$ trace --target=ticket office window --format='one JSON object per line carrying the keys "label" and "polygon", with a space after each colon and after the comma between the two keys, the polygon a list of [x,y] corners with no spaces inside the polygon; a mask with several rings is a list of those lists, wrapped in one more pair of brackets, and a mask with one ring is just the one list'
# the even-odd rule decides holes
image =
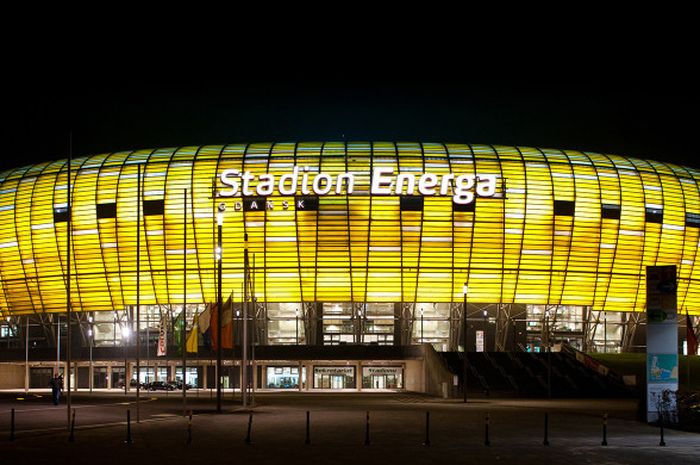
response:
{"label": "ticket office window", "polygon": [[317,389],[353,389],[356,387],[355,378],[355,367],[314,367],[314,382],[313,387]]}
{"label": "ticket office window", "polygon": [[362,385],[363,389],[403,389],[403,367],[363,367],[362,374]]}

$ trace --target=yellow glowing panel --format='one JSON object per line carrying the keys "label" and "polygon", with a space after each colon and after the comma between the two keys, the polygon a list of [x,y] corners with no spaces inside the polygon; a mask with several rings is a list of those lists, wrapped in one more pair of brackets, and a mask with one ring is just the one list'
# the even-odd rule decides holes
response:
{"label": "yellow glowing panel", "polygon": [[[453,144],[332,142],[261,144],[170,148],[98,155],[73,159],[71,167],[71,302],[76,311],[112,310],[135,304],[138,295],[142,304],[176,304],[184,297],[208,303],[216,298],[215,213],[220,202],[225,201],[223,236],[223,293],[240,297],[243,282],[244,238],[247,234],[250,265],[255,267],[255,293],[260,301],[281,302],[460,302],[463,283],[468,283],[470,302],[586,305],[601,311],[644,311],[645,266],[676,264],[679,273],[678,299],[680,311],[700,315],[700,271],[696,272],[700,228],[686,223],[686,213],[700,214],[699,172],[694,169],[606,154],[517,147]],[[68,223],[53,214],[68,203],[66,160],[11,170],[0,175],[0,315],[66,311]],[[295,166],[335,176],[352,171],[355,180],[353,193],[333,191],[319,198],[318,210],[297,210],[294,196],[276,193],[267,198],[273,208],[244,212],[241,197],[213,198],[213,187],[221,188],[216,176],[227,168],[280,177]],[[451,196],[425,196],[421,211],[402,211],[399,195],[370,196],[373,169],[390,167],[395,174],[496,175],[498,183],[494,197],[477,199],[472,209],[454,210]],[[116,203],[116,218],[96,218],[96,204]],[[140,189],[142,201],[162,201],[163,211],[146,215],[137,198]],[[620,218],[603,218],[602,204],[619,206]],[[555,211],[555,201],[574,202],[574,214]],[[647,210],[663,210],[662,222],[648,221]],[[409,194],[406,184],[401,194]]]}

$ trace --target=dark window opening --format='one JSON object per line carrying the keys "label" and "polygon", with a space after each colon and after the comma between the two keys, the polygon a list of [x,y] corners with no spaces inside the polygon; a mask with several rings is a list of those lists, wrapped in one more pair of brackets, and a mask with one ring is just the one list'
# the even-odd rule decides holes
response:
{"label": "dark window opening", "polygon": [[621,209],[619,205],[609,204],[602,204],[601,215],[603,219],[612,219],[619,220],[621,216]]}
{"label": "dark window opening", "polygon": [[476,197],[470,203],[464,204],[457,203],[453,201],[453,211],[456,212],[475,212]]}
{"label": "dark window opening", "polygon": [[54,207],[53,214],[54,219],[54,223],[64,222],[68,222],[69,218],[69,209],[66,207]]}
{"label": "dark window opening", "polygon": [[424,205],[424,198],[421,196],[410,196],[406,195],[400,197],[400,211],[423,211]]}
{"label": "dark window opening", "polygon": [[159,199],[157,200],[143,200],[143,212],[144,216],[159,215],[164,215],[164,199]]}
{"label": "dark window opening", "polygon": [[96,208],[97,218],[99,219],[116,218],[116,214],[117,210],[116,207],[116,203],[106,203],[102,204],[97,204]]}
{"label": "dark window opening", "polygon": [[695,213],[687,212],[686,215],[686,220],[685,222],[686,226],[700,228],[700,213]]}
{"label": "dark window opening", "polygon": [[555,200],[554,203],[554,214],[557,216],[574,216],[575,208],[575,204],[573,201]]}
{"label": "dark window opening", "polygon": [[661,209],[650,207],[645,207],[645,221],[648,223],[654,223],[663,224],[663,210]]}
{"label": "dark window opening", "polygon": [[319,198],[315,196],[295,196],[295,209],[299,211],[319,211]]}

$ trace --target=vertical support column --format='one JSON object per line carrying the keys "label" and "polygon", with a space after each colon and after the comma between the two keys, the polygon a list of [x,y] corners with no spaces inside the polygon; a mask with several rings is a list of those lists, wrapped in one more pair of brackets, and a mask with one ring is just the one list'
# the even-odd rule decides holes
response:
{"label": "vertical support column", "polygon": [[29,362],[28,358],[29,350],[29,334],[30,330],[29,321],[29,317],[27,314],[26,318],[25,345],[25,370],[24,385],[25,393],[27,393],[29,388]]}
{"label": "vertical support column", "polygon": [[394,316],[393,339],[394,337],[393,345],[402,345],[402,329],[403,325],[402,322],[401,303],[397,301],[394,305]]}
{"label": "vertical support column", "polygon": [[[299,375],[298,386],[298,390],[301,392],[303,388],[303,372],[302,370],[304,369],[303,365],[301,361],[299,361],[298,366],[299,366],[298,370]],[[308,383],[308,376],[307,378],[307,385]]]}
{"label": "vertical support column", "polygon": [[309,363],[309,364],[306,365],[306,391],[310,391],[313,385],[313,365]]}
{"label": "vertical support column", "polygon": [[356,384],[357,382],[356,388],[358,391],[362,391],[362,362],[361,360],[356,363]]}

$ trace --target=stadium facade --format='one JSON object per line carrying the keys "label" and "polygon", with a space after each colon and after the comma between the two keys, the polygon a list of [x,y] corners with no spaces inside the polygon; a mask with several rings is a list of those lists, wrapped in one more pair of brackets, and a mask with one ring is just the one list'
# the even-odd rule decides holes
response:
{"label": "stadium facade", "polygon": [[[646,265],[677,265],[679,314],[700,316],[700,266],[696,264],[700,234],[700,170],[637,158],[577,151],[462,144],[337,142],[333,143],[287,143],[189,147],[113,153],[72,159],[69,173],[67,159],[28,166],[0,173],[0,345],[7,354],[27,347],[48,354],[66,333],[67,288],[75,318],[70,324],[79,349],[103,350],[97,367],[108,386],[118,381],[120,351],[137,329],[146,347],[141,352],[152,360],[141,379],[178,377],[176,360],[157,359],[155,345],[165,325],[173,332],[184,307],[185,331],[199,331],[193,324],[217,299],[219,288],[230,305],[234,352],[242,339],[241,302],[250,301],[249,340],[261,356],[255,381],[258,387],[353,388],[406,388],[429,391],[419,374],[424,356],[417,352],[382,352],[378,347],[428,344],[441,351],[482,350],[537,350],[548,341],[564,341],[582,350],[631,351],[643,347]],[[199,338],[193,376],[206,385],[213,376],[206,336]],[[38,385],[51,369],[51,357],[37,355],[32,363]],[[274,350],[277,346],[313,347],[306,355]],[[375,359],[347,347],[345,352],[331,346],[371,346]],[[22,365],[6,356],[5,371]],[[32,385],[31,376],[22,372],[23,385]],[[467,311],[467,335],[463,329],[464,307]]]}

